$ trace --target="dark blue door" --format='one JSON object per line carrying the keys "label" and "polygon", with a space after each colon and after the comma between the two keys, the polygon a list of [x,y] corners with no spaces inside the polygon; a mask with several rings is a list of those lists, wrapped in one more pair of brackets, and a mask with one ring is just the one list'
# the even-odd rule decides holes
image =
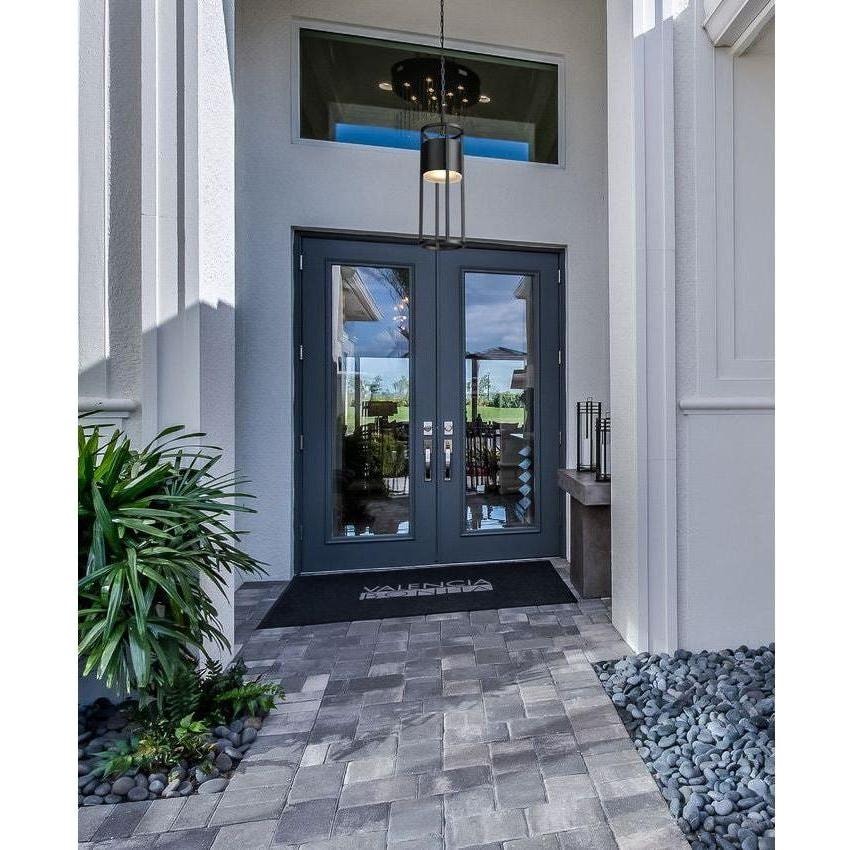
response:
{"label": "dark blue door", "polygon": [[438,414],[443,448],[452,448],[449,472],[440,477],[437,507],[439,562],[446,563],[516,559],[556,555],[560,550],[561,499],[557,485],[561,398],[560,388],[558,254],[494,249],[464,249],[441,253],[438,262]]}
{"label": "dark blue door", "polygon": [[301,435],[300,561],[303,572],[365,569],[556,555],[560,548],[560,504],[557,488],[560,404],[558,258],[554,253],[469,249],[438,254],[407,244],[309,237],[302,238],[300,395]]}

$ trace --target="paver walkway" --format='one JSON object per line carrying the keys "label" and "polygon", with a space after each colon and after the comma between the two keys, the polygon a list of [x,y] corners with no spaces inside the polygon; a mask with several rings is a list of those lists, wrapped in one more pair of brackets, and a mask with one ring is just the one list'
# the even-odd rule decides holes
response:
{"label": "paver walkway", "polygon": [[490,850],[685,850],[688,846],[591,667],[591,662],[629,654],[602,601],[251,631],[282,586],[268,583],[243,586],[238,595],[239,641],[248,667],[284,685],[288,698],[271,716],[223,794],[85,808],[80,811],[80,847],[92,850],[140,850],[166,848],[185,850],[264,850],[268,848],[396,850],[483,848]]}

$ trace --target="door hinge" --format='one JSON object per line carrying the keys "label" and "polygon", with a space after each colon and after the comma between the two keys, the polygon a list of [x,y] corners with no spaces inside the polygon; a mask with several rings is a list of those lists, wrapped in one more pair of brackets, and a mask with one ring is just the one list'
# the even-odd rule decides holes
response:
{"label": "door hinge", "polygon": [[303,434],[299,434],[299,450],[303,452],[304,445],[304,441]]}
{"label": "door hinge", "polygon": [[298,537],[299,541],[303,541],[303,524],[299,524],[298,529]]}
{"label": "door hinge", "polygon": [[558,366],[562,365],[562,351],[560,348],[558,351]]}
{"label": "door hinge", "polygon": [[558,284],[562,284],[562,273],[560,267],[559,267],[557,271],[557,278]]}
{"label": "door hinge", "polygon": [[563,441],[562,439],[563,437],[562,431],[559,430],[559,446],[561,446]]}
{"label": "door hinge", "polygon": [[299,254],[299,270],[303,271],[303,254]]}
{"label": "door hinge", "polygon": [[299,345],[299,360],[303,362],[304,357],[303,352],[303,345]]}

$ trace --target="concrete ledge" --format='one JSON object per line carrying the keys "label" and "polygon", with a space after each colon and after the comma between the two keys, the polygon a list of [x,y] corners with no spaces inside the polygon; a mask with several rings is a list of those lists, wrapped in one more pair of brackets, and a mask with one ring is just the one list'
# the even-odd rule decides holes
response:
{"label": "concrete ledge", "polygon": [[134,399],[89,397],[78,397],[78,412],[82,413],[93,412],[97,412],[112,413],[129,415],[137,409],[139,405],[138,401]]}
{"label": "concrete ledge", "polygon": [[558,476],[559,487],[580,503],[588,506],[603,505],[611,505],[611,487],[610,482],[596,482],[595,472],[580,472],[568,469],[558,469]]}

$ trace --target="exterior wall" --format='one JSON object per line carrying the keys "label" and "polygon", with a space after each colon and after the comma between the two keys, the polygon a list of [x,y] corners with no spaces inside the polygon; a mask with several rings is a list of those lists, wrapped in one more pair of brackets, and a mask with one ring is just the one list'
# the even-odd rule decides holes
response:
{"label": "exterior wall", "polygon": [[610,356],[611,360],[612,464],[611,546],[612,554],[612,621],[631,646],[639,649],[645,631],[640,570],[640,536],[641,513],[637,494],[640,475],[636,450],[637,441],[638,391],[637,359],[638,333],[636,278],[636,224],[637,202],[635,191],[635,95],[632,83],[635,71],[632,13],[630,6],[616,0],[608,0],[607,43],[621,48],[607,51],[608,139],[616,138],[620,144],[608,146]]}
{"label": "exterior wall", "polygon": [[679,645],[687,648],[756,645],[774,640],[773,461],[773,24],[768,24],[757,41],[744,49],[714,46],[703,28],[700,4],[691,4],[675,20],[676,144],[676,231],[677,379],[679,398],[677,440]]}
{"label": "exterior wall", "polygon": [[[417,153],[298,142],[291,124],[292,20],[314,20],[379,29],[390,21],[399,37],[433,43],[437,9],[434,4],[369,0],[355,4],[341,0],[245,0],[237,5],[236,43],[237,273],[237,464],[250,479],[260,513],[245,522],[251,552],[269,564],[271,578],[291,576],[293,475],[292,228],[330,228],[381,233],[416,232]],[[446,31],[463,46],[482,51],[535,51],[563,57],[566,67],[566,164],[564,168],[469,158],[468,163],[467,227],[471,238],[567,245],[567,372],[569,411],[585,395],[608,398],[608,289],[606,199],[606,86],[605,3],[594,0],[538,0],[530,5],[501,0],[472,0],[447,6]],[[572,440],[568,442],[568,458],[574,455]]]}
{"label": "exterior wall", "polygon": [[[80,272],[79,395],[86,398],[137,401],[141,396],[141,236],[140,11],[137,5],[111,0],[98,0],[80,5]],[[139,412],[115,404],[101,418],[107,422],[121,422],[132,436],[141,434]]]}
{"label": "exterior wall", "polygon": [[[177,3],[127,3],[122,0],[91,0],[80,9],[80,408],[97,410],[99,420],[123,425],[134,440],[149,439],[164,427],[176,424],[207,433],[210,442],[223,448],[222,473],[235,464],[234,172],[233,3],[193,0]],[[208,584],[225,635],[233,635],[233,594],[236,577],[230,578],[223,593]]]}

